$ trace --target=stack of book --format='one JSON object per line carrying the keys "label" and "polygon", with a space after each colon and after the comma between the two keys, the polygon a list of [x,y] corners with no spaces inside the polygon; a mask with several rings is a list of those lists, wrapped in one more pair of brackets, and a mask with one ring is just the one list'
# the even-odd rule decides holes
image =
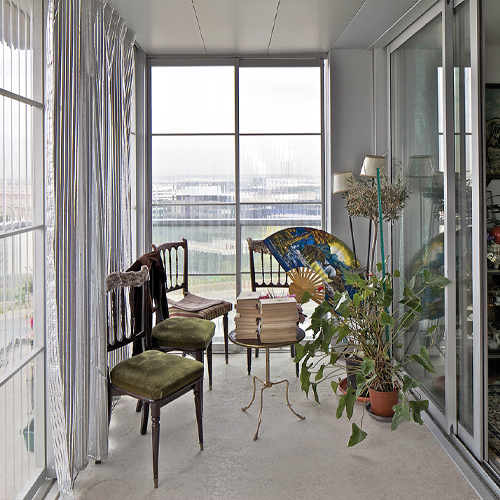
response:
{"label": "stack of book", "polygon": [[263,343],[284,342],[296,340],[298,316],[297,303],[294,297],[280,297],[274,298],[260,299],[259,305],[260,315],[260,341]]}
{"label": "stack of book", "polygon": [[259,311],[258,307],[259,303],[259,292],[241,292],[237,298],[235,308],[237,312],[235,316],[235,335],[238,340],[251,339],[257,339],[257,332],[259,316]]}

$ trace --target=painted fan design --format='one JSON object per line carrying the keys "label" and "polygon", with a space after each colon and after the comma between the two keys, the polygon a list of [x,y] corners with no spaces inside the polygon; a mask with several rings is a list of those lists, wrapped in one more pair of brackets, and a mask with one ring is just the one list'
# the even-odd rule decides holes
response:
{"label": "painted fan design", "polygon": [[325,299],[331,302],[336,291],[342,292],[347,291],[352,298],[355,290],[352,286],[345,284],[344,271],[349,271],[359,266],[347,245],[333,235],[315,228],[299,227],[294,227],[281,230],[262,240],[267,248],[283,269],[287,272],[300,268],[310,269],[323,279],[323,285],[325,289]]}
{"label": "painted fan design", "polygon": [[311,295],[311,300],[319,304],[323,302],[325,295],[325,288],[323,280],[316,272],[309,268],[300,267],[289,271],[288,270],[287,275],[291,282],[289,289],[289,295],[295,295],[298,303],[302,303],[302,297],[305,291]]}

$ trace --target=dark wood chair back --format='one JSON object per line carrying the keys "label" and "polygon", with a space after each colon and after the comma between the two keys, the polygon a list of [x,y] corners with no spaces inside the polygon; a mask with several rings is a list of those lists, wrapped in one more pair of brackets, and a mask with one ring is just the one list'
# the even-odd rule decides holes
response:
{"label": "dark wood chair back", "polygon": [[253,240],[250,238],[247,239],[249,249],[250,269],[252,291],[257,291],[258,288],[288,288],[290,284],[288,277],[285,271],[276,260],[269,251],[263,240]]}
{"label": "dark wood chair back", "polygon": [[153,250],[159,251],[161,256],[166,274],[166,293],[172,292],[178,290],[182,290],[185,297],[189,293],[188,284],[188,245],[187,241],[184,237],[181,242],[170,242],[164,243],[158,246],[152,245]]}
{"label": "dark wood chair back", "polygon": [[138,346],[144,342],[146,350],[151,347],[151,300],[149,286],[149,273],[147,267],[143,266],[139,272],[114,272],[107,276],[106,282],[108,318],[107,327],[107,351],[111,352],[134,342],[134,351],[141,352],[142,348],[137,351]]}

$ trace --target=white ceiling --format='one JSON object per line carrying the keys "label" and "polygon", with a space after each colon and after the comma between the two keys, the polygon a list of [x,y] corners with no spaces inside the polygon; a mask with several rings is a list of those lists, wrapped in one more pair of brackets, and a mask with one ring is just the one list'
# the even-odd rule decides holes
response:
{"label": "white ceiling", "polygon": [[242,56],[246,55],[269,56],[324,54],[331,48],[351,48],[366,49],[376,45],[378,39],[386,40],[389,33],[398,31],[401,24],[408,25],[436,0],[108,0],[109,4],[115,8],[130,29],[135,32],[137,42],[148,55],[223,55]]}

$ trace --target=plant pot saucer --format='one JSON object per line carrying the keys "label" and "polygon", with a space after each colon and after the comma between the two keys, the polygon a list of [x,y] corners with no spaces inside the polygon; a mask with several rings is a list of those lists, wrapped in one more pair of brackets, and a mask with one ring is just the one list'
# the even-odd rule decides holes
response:
{"label": "plant pot saucer", "polygon": [[[347,390],[347,378],[343,378],[345,379],[342,379],[338,387],[342,394],[346,394]],[[370,401],[370,399],[369,397],[365,397],[359,396],[357,400],[359,402],[366,403]]]}
{"label": "plant pot saucer", "polygon": [[387,417],[376,415],[371,412],[371,404],[370,402],[366,402],[365,404],[365,408],[366,410],[373,419],[377,420],[377,421],[390,423],[391,422],[393,417]]}

